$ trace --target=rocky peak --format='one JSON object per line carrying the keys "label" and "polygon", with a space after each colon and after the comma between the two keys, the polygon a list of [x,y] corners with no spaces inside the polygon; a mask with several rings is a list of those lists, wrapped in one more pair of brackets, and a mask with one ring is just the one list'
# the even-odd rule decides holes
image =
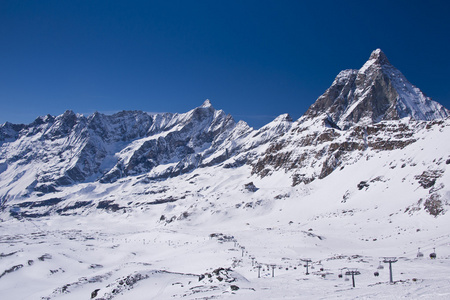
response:
{"label": "rocky peak", "polygon": [[287,113],[285,114],[283,114],[279,116],[276,119],[275,118],[273,122],[291,122],[293,121],[291,116]]}
{"label": "rocky peak", "polygon": [[30,125],[31,126],[37,126],[48,123],[52,123],[55,119],[56,118],[48,114],[45,116],[41,116],[36,118]]}
{"label": "rocky peak", "polygon": [[374,78],[383,74],[389,77],[394,77],[403,76],[399,70],[392,66],[387,57],[380,49],[375,49],[371,54],[368,60],[364,64],[357,72],[359,80],[366,80],[373,81]]}
{"label": "rocky peak", "polygon": [[371,54],[368,61],[358,70],[345,70],[340,72],[326,92],[318,98],[305,114],[306,118],[315,118],[323,115],[324,121],[334,124],[340,128],[346,129],[355,125],[366,125],[375,123],[385,120],[395,120],[408,117],[418,120],[431,120],[444,118],[449,116],[449,111],[441,105],[427,97],[416,87],[409,82],[398,69],[392,66],[386,56],[380,49],[376,49]]}
{"label": "rocky peak", "polygon": [[54,139],[68,136],[73,128],[77,123],[78,119],[76,114],[72,111],[71,110],[67,110],[61,115],[54,118],[53,119],[54,122],[51,127],[47,130],[45,134],[45,138],[52,139]]}
{"label": "rocky peak", "polygon": [[382,50],[378,48],[372,52],[369,58],[368,62],[381,65],[388,64],[390,65],[390,63],[387,57]]}
{"label": "rocky peak", "polygon": [[262,144],[268,141],[271,141],[283,135],[288,132],[291,128],[293,124],[292,119],[288,113],[280,115],[271,122],[262,127],[254,133],[253,137],[258,137],[258,138]]}
{"label": "rocky peak", "polygon": [[22,124],[13,124],[9,122],[3,123],[5,124],[0,125],[0,145],[4,142],[9,142],[14,140],[18,138],[19,133],[22,129],[26,127],[26,125]]}
{"label": "rocky peak", "polygon": [[77,119],[77,115],[71,110],[66,110],[63,114],[63,115],[57,117],[56,120],[60,121],[62,123],[66,123],[67,126],[73,127],[76,123]]}

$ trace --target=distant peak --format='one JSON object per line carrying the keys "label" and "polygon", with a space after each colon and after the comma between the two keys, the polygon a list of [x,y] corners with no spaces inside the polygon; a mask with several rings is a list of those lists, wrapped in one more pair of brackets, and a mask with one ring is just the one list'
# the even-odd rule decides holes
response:
{"label": "distant peak", "polygon": [[201,107],[204,108],[208,108],[212,106],[212,105],[209,99],[206,99],[202,105]]}
{"label": "distant peak", "polygon": [[372,60],[377,63],[380,64],[390,64],[389,60],[388,59],[382,50],[378,48],[372,52],[370,56],[369,61]]}
{"label": "distant peak", "polygon": [[293,120],[289,114],[288,113],[284,113],[286,114],[283,114],[274,119],[273,122],[292,122]]}
{"label": "distant peak", "polygon": [[71,116],[76,114],[71,110],[66,110],[63,114],[62,116],[65,117]]}

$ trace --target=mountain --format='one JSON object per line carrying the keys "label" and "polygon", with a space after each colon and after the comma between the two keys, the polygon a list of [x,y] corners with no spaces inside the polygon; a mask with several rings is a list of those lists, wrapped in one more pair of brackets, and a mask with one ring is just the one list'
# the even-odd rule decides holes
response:
{"label": "mountain", "polygon": [[369,59],[360,70],[345,70],[339,73],[329,89],[315,101],[302,117],[298,120],[263,153],[253,165],[252,173],[264,176],[280,169],[294,173],[292,177],[293,186],[302,183],[309,183],[316,179],[322,179],[337,169],[353,163],[366,155],[368,151],[385,151],[400,150],[417,141],[417,135],[424,125],[421,121],[439,122],[439,120],[448,120],[449,111],[441,105],[427,97],[417,88],[410,84],[400,72],[391,65],[383,52],[378,49],[373,51]]}
{"label": "mountain", "polygon": [[[196,299],[203,298],[274,299],[423,297],[444,299],[450,292],[447,282],[450,237],[448,233],[450,198],[450,145],[447,141],[450,134],[449,111],[427,97],[390,64],[380,49],[374,51],[360,70],[345,70],[338,75],[329,89],[296,121],[285,113],[257,130],[213,107],[208,99],[200,106],[182,114],[151,114],[139,111],[124,111],[111,115],[96,113],[86,117],[68,110],[60,116],[44,116],[27,125],[6,123],[0,126],[0,241],[4,246],[0,255],[0,289],[10,299],[78,299],[173,298]],[[389,275],[380,268],[385,257],[396,256],[396,285],[389,285]],[[361,270],[356,290],[336,274],[354,268]],[[312,264],[311,274],[304,274],[304,260]],[[417,254],[439,253],[436,261]],[[18,290],[17,281],[30,283]]]}
{"label": "mountain", "polygon": [[87,117],[68,111],[57,117],[50,116],[40,117],[29,125],[3,124],[0,128],[1,151],[0,155],[1,177],[0,195],[3,202],[58,192],[63,187],[85,182],[113,183],[123,178],[138,176],[145,182],[177,176],[196,169],[220,165],[225,168],[251,166],[251,174],[265,177],[280,169],[291,174],[292,185],[306,184],[326,176],[363,156],[368,150],[387,151],[404,148],[417,140],[415,135],[425,121],[431,122],[448,118],[450,111],[428,98],[417,88],[410,84],[400,72],[392,66],[383,52],[377,48],[360,70],[347,70],[340,72],[329,89],[316,101],[300,119],[294,122],[286,113],[258,130],[251,129],[245,122],[236,123],[231,116],[213,108],[208,99],[201,106],[183,114],[149,114],[138,111],[125,111],[109,116],[97,112]]}
{"label": "mountain", "polygon": [[397,120],[408,117],[418,120],[431,120],[449,117],[449,111],[441,105],[427,97],[416,87],[409,82],[398,69],[392,66],[383,52],[378,48],[372,52],[368,61],[358,70],[345,70],[340,72],[330,87],[307,111],[305,115],[311,118],[315,118],[321,115],[326,115],[330,121],[341,128],[346,129],[357,124],[363,125],[377,123],[383,120]]}
{"label": "mountain", "polygon": [[[215,153],[224,139],[230,134],[235,125],[233,118],[222,111],[215,110],[207,99],[203,105],[184,114],[160,114],[152,115],[142,112],[134,111],[122,112],[109,116],[97,113],[87,117],[68,111],[57,117],[47,116],[36,119],[32,124],[24,126],[7,123],[0,128],[0,140],[7,142],[2,145],[1,159],[3,167],[2,174],[2,182],[8,183],[2,187],[3,198],[27,196],[34,192],[43,193],[55,192],[58,186],[64,186],[87,181],[113,182],[120,178],[154,171],[154,176],[163,178],[187,172],[200,165]],[[215,161],[219,161],[225,157],[223,152],[223,158],[215,156]],[[158,171],[153,170],[160,165]]]}
{"label": "mountain", "polygon": [[324,178],[336,170],[361,159],[369,151],[385,151],[400,150],[417,141],[417,135],[424,126],[422,121],[429,122],[427,126],[448,119],[449,111],[423,94],[420,90],[408,82],[401,72],[394,68],[381,50],[377,48],[360,70],[347,70],[340,72],[330,87],[315,102],[300,119],[294,122],[288,114],[282,115],[256,131],[243,122],[236,123],[231,116],[213,108],[208,99],[201,106],[182,114],[165,113],[152,115],[138,111],[125,111],[109,116],[97,112],[87,117],[68,111],[57,117],[49,116],[39,117],[30,125],[3,124],[0,128],[0,177],[1,181],[0,196],[4,204],[11,200],[45,195],[62,191],[62,187],[91,182],[114,183],[121,179],[136,176],[143,182],[166,179],[190,172],[196,169],[217,166],[232,168],[247,166],[251,168],[251,174],[263,178],[281,170],[288,174],[293,186]]}

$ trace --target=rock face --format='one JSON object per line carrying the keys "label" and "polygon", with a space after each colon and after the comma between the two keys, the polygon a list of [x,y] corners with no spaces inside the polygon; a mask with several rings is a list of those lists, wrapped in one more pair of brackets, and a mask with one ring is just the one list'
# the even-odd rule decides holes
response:
{"label": "rock face", "polygon": [[[428,128],[424,122],[412,121],[406,119],[397,121],[385,121],[368,125],[356,125],[346,130],[341,130],[331,127],[324,126],[320,119],[316,119],[312,122],[302,120],[297,122],[292,126],[291,130],[269,145],[264,152],[259,155],[258,159],[252,162],[252,173],[263,177],[268,176],[279,170],[293,173],[292,178],[292,186],[302,183],[307,184],[317,179],[321,179],[327,176],[337,169],[353,163],[363,157],[365,153],[370,152],[400,150],[415,142],[420,134]],[[434,126],[447,126],[449,122],[435,121]]]}
{"label": "rock face", "polygon": [[407,117],[417,120],[431,120],[449,117],[449,111],[441,105],[427,97],[416,87],[409,82],[398,69],[392,66],[383,52],[378,49],[373,51],[369,59],[360,70],[345,70],[339,73],[331,86],[308,110],[305,115],[311,118],[315,118],[324,115],[328,117],[330,121],[342,129],[346,129],[356,124],[365,125],[379,122],[383,120],[396,120]]}

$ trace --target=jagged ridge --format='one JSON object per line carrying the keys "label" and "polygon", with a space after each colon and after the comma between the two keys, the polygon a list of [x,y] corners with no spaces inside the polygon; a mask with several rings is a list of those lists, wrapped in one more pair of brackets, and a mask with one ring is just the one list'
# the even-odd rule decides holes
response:
{"label": "jagged ridge", "polygon": [[[202,106],[184,114],[162,114],[152,115],[138,111],[125,111],[109,116],[97,112],[87,117],[68,111],[57,117],[47,116],[38,118],[31,125],[15,125],[8,123],[1,126],[0,139],[3,143],[0,154],[0,171],[4,185],[2,191],[3,197],[10,195],[26,196],[36,191],[43,193],[54,192],[58,186],[88,181],[112,182],[122,177],[150,172],[156,166],[167,165],[167,168],[161,168],[155,176],[165,177],[186,172],[199,165],[203,159],[212,155],[219,146],[228,136],[236,125],[232,117],[214,109],[208,100]],[[216,157],[216,163],[222,160]]]}
{"label": "jagged ridge", "polygon": [[87,117],[68,111],[57,117],[49,116],[40,117],[28,125],[15,125],[7,122],[0,127],[0,196],[3,202],[12,199],[55,192],[59,187],[85,182],[111,183],[130,176],[141,176],[143,182],[177,176],[195,169],[220,165],[225,168],[234,168],[246,165],[251,166],[252,174],[263,177],[280,170],[291,173],[292,184],[308,183],[318,178],[324,178],[336,169],[359,159],[366,150],[386,150],[401,149],[415,141],[415,132],[425,126],[419,122],[413,123],[404,122],[382,123],[408,117],[417,120],[434,120],[448,117],[448,110],[425,96],[405,79],[403,75],[391,65],[382,51],[378,49],[373,52],[369,59],[360,70],[344,70],[337,76],[332,85],[309,109],[304,116],[294,122],[287,113],[258,130],[251,129],[244,121],[236,123],[231,116],[213,108],[208,99],[201,106],[183,114],[168,113],[151,115],[140,111],[125,111],[109,116],[97,112]]}

